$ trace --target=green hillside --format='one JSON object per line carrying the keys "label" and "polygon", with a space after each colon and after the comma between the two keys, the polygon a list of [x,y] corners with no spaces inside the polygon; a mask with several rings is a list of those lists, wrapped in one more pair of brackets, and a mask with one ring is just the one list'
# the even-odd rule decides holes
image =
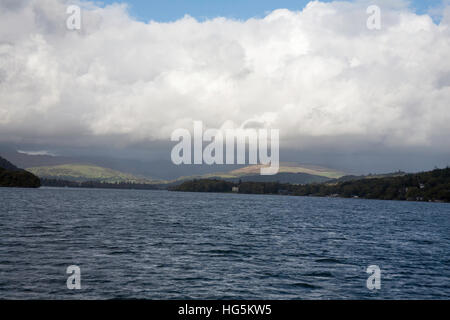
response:
{"label": "green hillside", "polygon": [[[303,165],[295,163],[280,163],[280,165],[278,173],[303,173],[316,176],[320,176],[332,179],[339,178],[345,175],[343,172],[333,169],[316,166]],[[223,176],[224,178],[233,177],[237,177],[249,175],[260,175],[260,169],[265,166],[261,165],[252,165],[243,168],[231,171],[227,175]]]}
{"label": "green hillside", "polygon": [[27,170],[33,173],[41,178],[74,181],[95,181],[113,183],[127,182],[140,183],[152,183],[152,180],[135,176],[131,174],[125,173],[115,170],[94,165],[84,164],[64,164],[65,165],[35,167],[29,168]]}
{"label": "green hillside", "polygon": [[285,183],[298,184],[321,183],[326,182],[331,180],[325,176],[313,175],[305,173],[298,173],[283,172],[273,175],[249,175],[241,176],[238,178],[219,178],[226,181],[235,182],[235,183],[240,181],[243,182],[274,182]]}
{"label": "green hillside", "polygon": [[240,181],[269,182],[273,182],[301,184],[318,182],[318,183],[341,178],[345,176],[345,173],[334,169],[327,168],[316,166],[303,165],[295,163],[284,163],[280,163],[279,172],[275,175],[260,175],[260,169],[265,166],[261,165],[252,165],[227,172],[218,172],[195,176],[187,176],[181,177],[170,182],[173,184],[177,184],[195,179],[221,179],[233,182]]}

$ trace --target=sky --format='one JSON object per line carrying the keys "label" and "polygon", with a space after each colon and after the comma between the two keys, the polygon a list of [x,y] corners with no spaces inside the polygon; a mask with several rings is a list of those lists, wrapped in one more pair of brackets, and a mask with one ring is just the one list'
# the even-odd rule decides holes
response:
{"label": "sky", "polygon": [[[138,19],[146,22],[152,20],[163,22],[174,21],[181,18],[187,14],[200,20],[218,17],[218,16],[241,20],[245,20],[256,17],[264,17],[267,13],[280,8],[284,8],[295,11],[301,10],[308,4],[309,0],[280,0],[276,1],[270,0],[168,0],[162,1],[156,0],[131,0],[125,1],[109,0],[97,2],[103,6],[115,3],[125,3],[128,5],[130,14]],[[416,12],[420,14],[427,14],[431,9],[441,7],[446,0],[414,0],[410,2],[410,7]],[[325,0],[322,2],[331,2],[331,0]]]}
{"label": "sky", "polygon": [[[282,154],[289,155],[280,161],[296,160],[324,164],[340,163],[340,167],[358,167],[360,171],[418,170],[448,165],[450,157],[450,58],[450,1],[415,1],[411,3],[402,0],[333,2],[253,1],[132,1],[127,5],[77,1],[82,7],[81,30],[70,30],[66,27],[68,2],[61,0],[0,0],[0,143],[15,144],[19,150],[55,153],[81,148],[93,153],[114,148],[118,153],[133,154],[129,149],[154,151],[154,145],[169,144],[171,133],[178,128],[192,128],[193,121],[202,121],[207,128],[239,127],[244,122],[252,121],[280,131]],[[367,7],[376,2],[381,10],[380,30],[368,29]]]}

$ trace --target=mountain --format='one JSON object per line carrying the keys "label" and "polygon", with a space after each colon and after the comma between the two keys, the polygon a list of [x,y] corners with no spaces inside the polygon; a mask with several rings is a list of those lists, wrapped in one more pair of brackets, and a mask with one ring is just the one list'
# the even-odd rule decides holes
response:
{"label": "mountain", "polygon": [[[175,183],[196,178],[209,178],[214,177],[226,179],[240,178],[246,176],[245,180],[252,179],[259,181],[280,181],[300,184],[314,182],[322,182],[323,178],[314,177],[316,176],[334,179],[342,177],[346,174],[338,170],[311,165],[307,165],[291,162],[281,162],[278,175],[259,178],[262,165],[174,165],[169,158],[150,157],[146,158],[136,154],[136,160],[128,155],[125,159],[123,154],[103,156],[95,155],[88,156],[85,152],[75,156],[68,156],[60,155],[56,152],[40,151],[17,151],[26,147],[20,148],[12,146],[0,146],[0,154],[19,167],[26,168],[49,167],[56,167],[64,165],[81,165],[106,168],[120,172],[119,177],[123,174],[134,177],[119,178],[119,181],[128,180],[157,180]],[[36,173],[44,177],[55,178],[66,175],[39,169]],[[77,179],[85,177],[84,173],[77,172],[70,175]],[[89,178],[97,179],[98,174],[89,175]],[[59,171],[60,168],[55,168],[50,171]]]}
{"label": "mountain", "polygon": [[7,160],[1,157],[0,158],[0,187],[14,187],[35,188],[40,187],[40,179],[33,174],[27,171],[18,168]]}
{"label": "mountain", "polygon": [[[159,158],[146,159],[142,157],[138,159],[128,158],[124,158],[120,155],[114,156],[110,155],[100,156],[96,155],[90,156],[85,155],[75,156],[67,156],[43,154],[37,154],[34,152],[17,151],[18,148],[0,145],[0,154],[21,168],[50,167],[62,165],[81,164],[101,167],[127,173],[137,177],[141,177],[152,180],[174,180],[184,176],[193,176],[219,172],[225,166],[219,165],[206,165],[202,166],[192,165],[176,165],[172,163],[170,158],[165,159]],[[243,167],[243,165],[226,165],[227,170],[235,169]]]}
{"label": "mountain", "polygon": [[261,165],[174,165],[170,159],[156,159],[142,160],[109,156],[66,156],[56,155],[49,152],[36,152],[18,151],[15,147],[0,147],[1,154],[21,168],[26,168],[42,178],[51,179],[60,179],[80,182],[84,181],[125,182],[152,183],[156,181],[160,183],[178,184],[187,180],[209,178],[226,179],[230,181],[271,181],[277,181],[284,183],[302,184],[323,182],[329,179],[336,179],[346,175],[343,172],[333,169],[290,162],[281,162],[278,174],[271,176],[260,176]]}
{"label": "mountain", "polygon": [[41,178],[50,179],[54,179],[80,182],[85,181],[94,181],[112,183],[130,182],[133,183],[154,183],[155,181],[141,177],[115,170],[94,165],[84,164],[62,164],[64,165],[48,166],[34,167],[26,169],[28,170]]}

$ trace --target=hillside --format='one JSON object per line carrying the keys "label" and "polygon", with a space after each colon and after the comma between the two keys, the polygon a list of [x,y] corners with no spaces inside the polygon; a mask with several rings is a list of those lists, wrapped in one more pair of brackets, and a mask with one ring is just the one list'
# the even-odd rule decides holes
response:
{"label": "hillside", "polygon": [[36,188],[40,187],[40,179],[33,174],[24,170],[18,168],[5,159],[0,156],[0,187],[15,187],[32,188]]}
{"label": "hillside", "polygon": [[[56,152],[47,154],[27,151],[18,151],[16,147],[0,146],[0,154],[20,168],[29,168],[42,177],[52,179],[67,179],[75,181],[84,181],[106,177],[111,177],[116,181],[145,181],[145,183],[156,181],[159,183],[178,184],[186,180],[211,178],[228,179],[232,181],[241,178],[246,181],[275,181],[300,184],[326,181],[322,178],[333,179],[342,177],[346,174],[338,170],[312,165],[306,165],[293,162],[281,162],[278,175],[260,177],[261,165],[223,165],[179,166],[175,165],[168,159],[141,160],[117,157],[106,157],[81,155],[77,156],[65,156]],[[81,165],[92,167],[92,169],[82,168],[72,168]],[[116,171],[116,173],[105,173],[103,169]],[[67,169],[71,170],[67,176]],[[90,173],[86,174],[87,169]]]}
{"label": "hillside", "polygon": [[[20,168],[25,168],[44,167],[75,164],[84,164],[107,168],[140,177],[144,177],[153,180],[166,180],[164,181],[174,180],[184,176],[197,176],[221,171],[224,167],[223,165],[199,166],[178,166],[172,163],[170,159],[160,158],[139,158],[133,159],[120,153],[115,156],[108,155],[106,156],[82,154],[76,156],[72,154],[64,155],[64,152],[52,154],[39,154],[22,151],[17,151],[17,147],[2,146],[0,143],[0,154]],[[226,165],[227,170],[236,169],[242,167],[241,165]]]}
{"label": "hillside", "polygon": [[243,182],[239,184],[220,180],[195,180],[186,182],[177,187],[172,187],[171,190],[176,191],[209,192],[231,192],[231,188],[235,186],[239,187],[239,193],[258,194],[286,194],[300,196],[311,196],[334,197],[375,199],[386,200],[429,201],[438,202],[450,202],[450,168],[432,170],[415,174],[406,174],[402,175],[390,174],[385,177],[377,178],[370,177],[357,180],[352,180],[343,182],[300,185],[276,183],[277,182]]}
{"label": "hillside", "polygon": [[387,200],[431,201],[441,201],[450,202],[450,168],[432,170],[431,171],[412,174],[396,175],[394,174],[379,178],[367,178],[337,183],[331,183],[307,185],[291,189],[293,194],[305,196],[327,196],[353,198],[361,198]]}
{"label": "hillside", "polygon": [[304,173],[297,173],[284,172],[274,175],[267,176],[263,175],[247,175],[241,176],[237,178],[227,178],[222,180],[233,182],[276,182],[283,183],[300,184],[321,183],[326,182],[330,180],[329,178],[323,176],[315,175]]}
{"label": "hillside", "polygon": [[28,170],[41,178],[83,182],[84,181],[94,181],[112,183],[128,182],[139,183],[153,183],[153,181],[145,178],[138,177],[134,175],[107,168],[94,165],[82,164],[64,164],[65,165],[35,167],[28,168]]}
{"label": "hillside", "polygon": [[358,180],[367,179],[377,179],[381,178],[400,177],[406,175],[406,173],[401,171],[396,171],[398,172],[379,174],[358,175],[347,175],[336,179],[332,179],[328,181],[326,181],[330,184],[339,183]]}
{"label": "hillside", "polygon": [[171,182],[171,185],[175,185],[195,179],[217,179],[232,182],[244,181],[247,182],[274,182],[298,184],[320,183],[337,179],[345,176],[345,173],[334,169],[327,168],[316,166],[310,166],[293,163],[281,163],[280,165],[279,172],[275,175],[261,175],[260,170],[264,165],[252,165],[226,172],[219,172],[195,176],[189,176],[181,177]]}
{"label": "hillside", "polygon": [[[345,175],[343,172],[333,169],[321,167],[319,166],[305,165],[294,163],[285,163],[281,162],[278,173],[302,173],[311,175],[316,176],[320,176],[332,179],[336,179],[341,177]],[[228,174],[229,177],[238,177],[252,175],[260,175],[260,169],[265,166],[261,165],[253,165],[231,171]]]}

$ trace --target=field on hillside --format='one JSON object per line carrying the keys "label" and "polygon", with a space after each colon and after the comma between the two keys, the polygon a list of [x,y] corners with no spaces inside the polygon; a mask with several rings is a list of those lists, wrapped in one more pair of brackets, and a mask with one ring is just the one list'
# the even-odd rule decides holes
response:
{"label": "field on hillside", "polygon": [[113,183],[120,182],[147,183],[152,183],[152,180],[111,169],[93,165],[85,164],[64,164],[64,165],[36,167],[28,168],[27,170],[42,178],[55,179],[74,181],[97,181]]}

